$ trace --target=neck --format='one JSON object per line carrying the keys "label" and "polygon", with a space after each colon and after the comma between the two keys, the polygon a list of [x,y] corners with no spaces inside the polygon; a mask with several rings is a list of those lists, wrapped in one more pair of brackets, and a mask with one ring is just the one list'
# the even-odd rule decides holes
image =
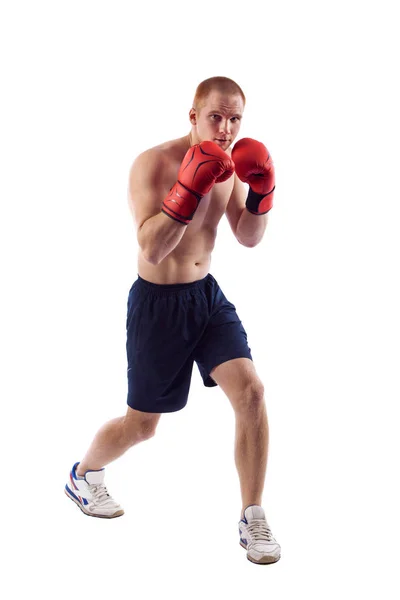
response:
{"label": "neck", "polygon": [[194,145],[199,143],[199,141],[197,138],[196,134],[192,131],[188,134],[187,138],[189,146],[190,147]]}

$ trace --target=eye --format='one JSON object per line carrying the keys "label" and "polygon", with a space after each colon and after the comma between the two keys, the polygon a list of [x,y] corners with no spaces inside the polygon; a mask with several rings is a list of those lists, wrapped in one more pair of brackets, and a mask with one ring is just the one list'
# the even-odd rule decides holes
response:
{"label": "eye", "polygon": [[239,119],[238,117],[232,117],[231,120],[232,121],[236,122],[240,120]]}
{"label": "eye", "polygon": [[217,114],[212,114],[211,116],[214,120],[214,118],[218,119],[219,117],[219,115]]}

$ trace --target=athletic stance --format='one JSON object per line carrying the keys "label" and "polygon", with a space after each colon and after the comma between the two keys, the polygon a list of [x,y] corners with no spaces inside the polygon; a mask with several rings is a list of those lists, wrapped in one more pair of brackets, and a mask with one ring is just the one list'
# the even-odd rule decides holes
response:
{"label": "athletic stance", "polygon": [[[220,218],[225,214],[238,243],[252,248],[262,240],[273,201],[275,179],[273,163],[265,146],[255,139],[243,138],[230,148],[239,132],[245,104],[244,92],[233,80],[223,77],[214,77],[204,81],[198,86],[189,116],[191,127],[189,134],[146,150],[135,159],[130,172],[128,200],[136,227],[139,247],[138,277],[130,289],[127,304],[127,338],[128,380],[127,413],[106,423],[98,432],[82,461],[73,465],[65,491],[86,515],[107,518],[122,516],[124,512],[108,493],[104,483],[104,466],[121,456],[128,448],[153,436],[162,413],[182,410],[187,402],[194,361],[206,387],[219,385],[232,404],[236,420],[235,461],[240,481],[242,506],[239,524],[240,543],[246,550],[249,561],[261,564],[276,562],[280,557],[280,547],[271,532],[261,505],[266,471],[269,433],[263,385],[256,372],[245,332],[234,305],[228,301],[209,270]],[[249,185],[248,192],[242,181]]]}

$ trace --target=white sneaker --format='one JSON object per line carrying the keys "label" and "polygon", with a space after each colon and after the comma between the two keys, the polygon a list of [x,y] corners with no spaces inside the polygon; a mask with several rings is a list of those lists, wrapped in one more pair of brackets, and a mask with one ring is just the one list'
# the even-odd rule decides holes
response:
{"label": "white sneaker", "polygon": [[244,518],[239,521],[240,545],[247,550],[247,558],[252,562],[258,564],[267,564],[277,562],[281,556],[281,548],[273,536],[267,522],[263,508],[256,505],[249,505],[244,512]]}
{"label": "white sneaker", "polygon": [[86,471],[84,477],[77,476],[76,469],[79,463],[78,461],[71,469],[69,480],[65,487],[65,492],[68,497],[75,502],[86,515],[104,518],[112,518],[122,516],[124,512],[120,505],[116,503],[109,494],[104,484],[105,469]]}

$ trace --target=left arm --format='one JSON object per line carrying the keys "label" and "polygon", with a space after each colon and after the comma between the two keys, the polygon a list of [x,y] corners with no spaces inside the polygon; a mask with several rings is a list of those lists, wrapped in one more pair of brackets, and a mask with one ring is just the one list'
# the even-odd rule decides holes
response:
{"label": "left arm", "polygon": [[234,176],[234,185],[226,210],[226,215],[231,228],[239,243],[247,247],[253,247],[260,243],[264,235],[268,220],[268,214],[258,215],[252,214],[245,206],[247,195],[246,188],[235,173]]}

